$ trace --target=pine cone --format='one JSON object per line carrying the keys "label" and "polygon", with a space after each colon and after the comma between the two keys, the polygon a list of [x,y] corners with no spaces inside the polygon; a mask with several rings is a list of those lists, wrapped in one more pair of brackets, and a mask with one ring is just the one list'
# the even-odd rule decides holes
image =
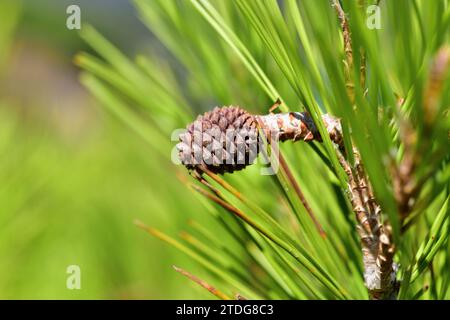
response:
{"label": "pine cone", "polygon": [[201,165],[206,166],[211,172],[222,174],[226,172],[230,173],[242,169],[248,165],[253,163],[257,156],[258,152],[257,139],[258,135],[257,124],[255,117],[241,108],[233,106],[217,108],[211,111],[199,116],[194,122],[187,126],[187,131],[179,136],[180,142],[177,146],[181,162],[189,169],[193,169]]}

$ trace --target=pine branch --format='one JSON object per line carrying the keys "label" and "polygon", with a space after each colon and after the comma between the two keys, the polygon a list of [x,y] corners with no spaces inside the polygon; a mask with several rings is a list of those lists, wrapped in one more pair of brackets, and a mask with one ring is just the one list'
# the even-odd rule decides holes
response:
{"label": "pine branch", "polygon": [[352,73],[354,65],[353,58],[353,52],[352,45],[351,34],[347,18],[344,11],[341,6],[339,0],[332,0],[332,6],[334,7],[340,22],[341,27],[343,36],[343,41],[345,57],[344,65],[344,74],[346,81],[346,86],[347,94],[353,104],[356,97],[354,91],[355,86]]}
{"label": "pine branch", "polygon": [[339,152],[339,160],[349,179],[349,183],[348,194],[358,223],[357,229],[361,242],[363,256],[364,274],[365,284],[368,290],[371,299],[395,299],[397,290],[396,277],[396,271],[394,267],[393,258],[395,251],[395,247],[392,241],[391,230],[389,224],[385,223],[384,226],[381,222],[381,209],[376,200],[373,193],[372,188],[364,171],[358,152],[354,150],[356,170],[352,170],[351,166]]}
{"label": "pine branch", "polygon": [[[350,165],[340,153],[339,160],[349,178],[349,188],[348,192],[356,218],[358,222],[357,230],[360,237],[363,255],[364,273],[365,284],[368,290],[371,299],[395,299],[397,294],[396,281],[396,271],[394,267],[393,257],[395,253],[395,247],[392,241],[391,228],[388,220],[381,222],[381,209],[375,198],[370,182],[364,170],[359,151],[353,146],[355,167],[351,169]],[[335,9],[342,29],[345,57],[344,72],[347,94],[353,106],[355,102],[355,87],[353,74],[354,64],[351,33],[346,15],[338,0],[333,0],[332,5]],[[365,87],[366,63],[365,50],[361,47],[360,85],[363,91]],[[359,2],[360,8],[363,3]]]}
{"label": "pine branch", "polygon": [[[226,208],[230,211],[230,206],[221,198],[220,193],[201,177],[201,173],[205,172],[214,177],[214,173],[233,172],[236,168],[235,162],[239,155],[236,151],[240,148],[237,141],[232,139],[231,146],[224,142],[228,136],[229,130],[244,130],[244,135],[232,134],[241,138],[241,143],[246,143],[245,148],[241,149],[247,152],[251,147],[244,137],[249,134],[249,128],[254,131],[250,134],[257,138],[259,126],[263,131],[266,139],[278,141],[303,141],[322,140],[309,114],[305,112],[295,112],[257,116],[253,116],[238,107],[222,107],[206,113],[188,126],[188,131],[180,136],[180,159],[199,181],[208,187],[217,197],[203,193],[208,197]],[[358,151],[354,147],[355,169],[352,168],[338,150],[339,160],[349,179],[349,187],[348,194],[358,222],[357,230],[361,240],[365,273],[364,278],[371,298],[377,299],[395,296],[395,281],[396,273],[394,269],[393,258],[395,251],[395,247],[392,242],[391,231],[388,223],[381,225],[381,210],[374,196],[373,191],[363,167]],[[329,115],[324,115],[322,119],[331,139],[339,148],[343,148],[343,142],[341,128],[339,120]],[[319,230],[323,231],[306,201],[300,189],[296,191]],[[202,157],[208,152],[207,159],[216,158],[216,163],[209,164],[195,154],[196,150],[202,150]],[[247,162],[239,163],[239,169],[251,164],[248,157],[244,157]],[[218,149],[208,150],[205,146],[216,144]],[[187,163],[187,160],[198,159],[198,164]],[[211,130],[220,131],[211,135]],[[211,137],[220,137],[211,141]],[[223,155],[220,160],[218,154]]]}

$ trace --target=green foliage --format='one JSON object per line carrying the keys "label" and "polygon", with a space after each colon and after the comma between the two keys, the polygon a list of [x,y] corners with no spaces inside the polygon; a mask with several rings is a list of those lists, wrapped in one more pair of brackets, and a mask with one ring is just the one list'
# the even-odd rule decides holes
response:
{"label": "green foliage", "polygon": [[[250,299],[266,298],[271,299],[365,299],[367,295],[362,275],[361,254],[355,227],[355,220],[346,195],[346,177],[338,162],[335,150],[319,118],[322,113],[328,112],[341,118],[348,145],[351,139],[359,150],[376,196],[393,228],[401,281],[400,298],[450,298],[448,287],[450,279],[449,212],[448,205],[449,191],[448,140],[449,120],[444,111],[450,104],[447,76],[435,111],[440,115],[427,124],[424,99],[433,59],[440,48],[449,44],[450,3],[446,1],[381,1],[381,30],[371,30],[366,25],[367,12],[354,1],[342,1],[349,18],[353,47],[365,50],[353,50],[354,67],[346,77],[342,36],[338,18],[328,1],[284,1],[282,8],[276,0],[252,1],[241,0],[227,1],[194,0],[190,1],[136,0],[136,6],[143,21],[165,46],[166,50],[139,56],[132,62],[91,27],[84,27],[80,35],[100,56],[81,53],[75,62],[84,69],[81,81],[101,103],[145,139],[153,152],[160,154],[154,165],[165,169],[165,178],[151,183],[167,190],[180,206],[179,212],[169,211],[163,213],[187,219],[197,217],[203,221],[183,225],[185,232],[180,240],[145,226],[150,233],[174,246],[195,260],[202,268],[194,272],[225,293],[239,293]],[[187,175],[183,167],[172,165],[170,161],[175,143],[167,139],[175,129],[182,128],[193,119],[194,114],[219,105],[238,104],[255,113],[264,113],[278,96],[284,101],[286,110],[307,110],[313,117],[325,141],[321,144],[284,144],[280,149],[287,162],[276,176],[261,176],[258,165],[222,178],[211,175],[204,177],[217,194],[213,196]],[[415,150],[425,150],[415,169],[415,179],[422,182],[408,228],[403,232],[393,187],[392,166],[400,165],[405,153],[402,129],[403,121],[409,121],[416,132]],[[299,193],[299,188],[325,233],[325,237],[318,232]],[[176,174],[188,188],[182,190],[167,182]],[[354,86],[354,100],[347,94],[348,78],[353,79]],[[363,55],[367,62],[367,77],[362,80]],[[398,97],[405,98],[405,104],[398,106]],[[199,203],[203,204],[202,213],[197,212]]]}

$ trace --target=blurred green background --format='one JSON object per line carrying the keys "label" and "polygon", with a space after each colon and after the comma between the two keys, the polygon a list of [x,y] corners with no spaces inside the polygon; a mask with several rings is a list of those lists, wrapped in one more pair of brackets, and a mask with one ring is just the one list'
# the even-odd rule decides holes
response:
{"label": "blurred green background", "polygon": [[[73,55],[82,50],[88,50],[81,41],[77,31],[66,29],[66,7],[71,4],[78,4],[82,9],[82,22],[93,24],[122,50],[130,54],[149,47],[156,48],[160,46],[137,18],[134,7],[127,1],[96,0],[76,1],[35,0],[21,1],[0,1],[0,272],[0,299],[79,299],[122,298],[126,299],[191,298],[205,297],[206,293],[182,280],[170,267],[175,261],[189,267],[190,262],[182,256],[155,241],[132,223],[137,218],[165,230],[176,231],[184,220],[171,213],[182,211],[181,201],[169,201],[183,196],[175,176],[171,182],[167,172],[172,169],[155,154],[149,151],[148,146],[99,107],[79,83],[79,71],[73,64]],[[73,263],[81,267],[81,290],[67,290],[66,285],[66,268]]]}

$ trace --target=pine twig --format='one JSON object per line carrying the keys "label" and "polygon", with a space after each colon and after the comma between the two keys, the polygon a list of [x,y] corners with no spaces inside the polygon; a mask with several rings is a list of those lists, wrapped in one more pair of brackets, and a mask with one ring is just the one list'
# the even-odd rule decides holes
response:
{"label": "pine twig", "polygon": [[341,27],[343,36],[343,41],[345,57],[344,75],[346,80],[346,86],[347,94],[353,105],[355,98],[354,88],[355,86],[352,73],[354,65],[353,58],[353,52],[352,45],[351,34],[347,18],[344,11],[341,6],[339,0],[332,0],[332,5],[335,9],[340,22]]}
{"label": "pine twig", "polygon": [[[360,238],[363,255],[364,273],[365,284],[368,290],[371,299],[395,299],[397,293],[396,272],[393,257],[395,253],[395,247],[392,241],[391,228],[388,220],[381,223],[381,209],[375,198],[370,182],[364,170],[359,151],[354,147],[355,168],[353,169],[338,150],[338,158],[349,179],[349,188],[348,193],[358,223],[357,230]],[[338,0],[332,0],[332,5],[335,9],[341,26],[343,36],[345,57],[344,74],[346,85],[347,94],[353,106],[355,102],[355,87],[353,74],[354,63],[351,34],[347,18]],[[360,86],[364,91],[366,72],[366,60],[365,51],[361,47]],[[360,8],[362,4],[360,0],[359,4]]]}
{"label": "pine twig", "polygon": [[[232,161],[228,163],[224,160],[234,160],[240,155],[237,153],[238,147],[236,140],[232,140],[233,147],[231,151],[223,147],[229,129],[237,130],[244,129],[244,135],[249,135],[248,129],[254,130],[253,137],[258,136],[258,128],[262,129],[265,137],[271,141],[286,140],[299,141],[322,141],[311,117],[305,112],[293,112],[260,116],[253,116],[238,107],[226,107],[215,109],[198,118],[193,124],[188,125],[188,131],[180,137],[180,157],[188,169],[192,169],[194,177],[210,189],[212,194],[194,185],[191,186],[205,196],[252,225],[263,234],[265,232],[242,212],[224,200],[219,191],[202,178],[201,172],[205,172],[214,180],[240,199],[241,195],[215,174],[218,173],[231,172],[241,169],[250,164],[250,158],[245,158],[246,162],[238,164]],[[365,271],[365,282],[371,297],[375,299],[395,296],[395,273],[393,259],[395,248],[391,240],[389,224],[381,225],[381,210],[375,199],[372,189],[363,168],[358,151],[354,149],[356,164],[355,171],[340,154],[340,161],[349,179],[349,195],[358,223],[358,232],[361,238]],[[342,132],[339,120],[329,115],[323,115],[322,118],[331,140],[343,150],[343,143]],[[297,187],[296,192],[319,231],[324,235],[322,228],[316,219],[300,189],[293,179],[292,173],[287,169],[286,173],[292,184]],[[216,158],[216,162],[211,165],[201,160],[196,166],[186,162],[195,158],[196,150],[200,150],[203,157],[207,151],[206,156],[210,159]],[[203,135],[210,139],[213,135],[203,127],[217,131],[218,139],[212,141],[216,143],[217,149],[211,151],[204,148],[210,141],[203,140]],[[238,131],[238,137],[243,144],[250,148]],[[288,168],[281,155],[280,161],[283,168]],[[249,157],[251,153],[244,147],[245,151]],[[276,144],[271,146],[277,148]]]}
{"label": "pine twig", "polygon": [[396,271],[394,268],[393,258],[395,250],[392,240],[390,226],[381,224],[381,209],[375,200],[372,189],[363,168],[357,152],[355,152],[355,162],[356,170],[352,170],[350,165],[339,152],[338,157],[341,164],[349,179],[348,193],[357,221],[357,231],[359,235],[363,254],[364,276],[365,284],[368,290],[371,299],[393,299],[396,295]]}

